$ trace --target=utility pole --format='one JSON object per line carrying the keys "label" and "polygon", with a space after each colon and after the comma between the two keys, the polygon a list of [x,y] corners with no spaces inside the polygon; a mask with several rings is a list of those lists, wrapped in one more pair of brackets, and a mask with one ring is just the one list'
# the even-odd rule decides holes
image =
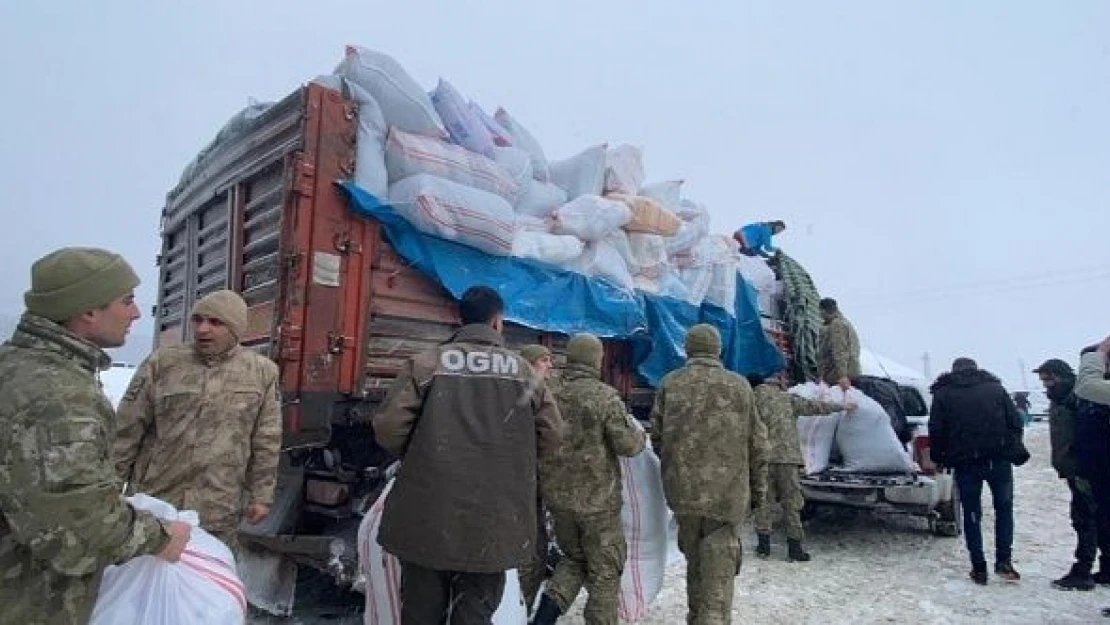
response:
{"label": "utility pole", "polygon": [[1025,361],[1019,357],[1018,362],[1022,383],[1023,390],[1028,390],[1029,388],[1026,371]]}
{"label": "utility pole", "polygon": [[925,352],[922,357],[923,365],[923,373],[926,380],[932,380],[931,371],[931,358],[929,353]]}

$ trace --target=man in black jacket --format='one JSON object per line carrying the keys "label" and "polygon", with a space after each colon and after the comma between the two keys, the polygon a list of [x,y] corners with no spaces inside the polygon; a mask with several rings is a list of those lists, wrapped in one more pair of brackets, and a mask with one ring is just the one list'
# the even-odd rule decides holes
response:
{"label": "man in black jacket", "polygon": [[[1039,375],[1051,403],[1049,418],[1052,464],[1061,479],[1066,480],[1071,494],[1070,513],[1072,525],[1077,535],[1075,562],[1067,575],[1053,582],[1053,586],[1062,590],[1093,590],[1097,583],[1110,584],[1110,528],[1097,516],[1091,482],[1078,475],[1078,461],[1076,451],[1076,422],[1080,401],[1074,393],[1076,374],[1069,364],[1059,359],[1050,359],[1033,371]],[[1093,564],[1096,556],[1101,550],[1100,571],[1092,576]]]}
{"label": "man in black jacket", "polygon": [[1013,464],[1016,453],[1021,449],[1022,424],[1012,399],[996,376],[978,368],[973,359],[959,358],[953,364],[951,372],[941,375],[932,387],[933,399],[929,429],[932,457],[938,464],[953,468],[963,508],[964,532],[972,567],[971,578],[979,585],[987,584],[987,571],[982,541],[981,522],[982,516],[981,495],[984,481],[991,490],[995,513],[995,572],[1003,581],[1016,582],[1021,578],[1010,562],[1014,530],[1013,509]]}

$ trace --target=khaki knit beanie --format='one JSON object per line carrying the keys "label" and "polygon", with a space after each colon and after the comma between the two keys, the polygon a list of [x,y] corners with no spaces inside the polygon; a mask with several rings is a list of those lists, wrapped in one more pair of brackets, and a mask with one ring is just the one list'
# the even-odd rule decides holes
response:
{"label": "khaki knit beanie", "polygon": [[246,303],[240,295],[230,290],[221,290],[209,294],[197,302],[193,309],[192,314],[217,319],[223,322],[231,331],[237,340],[241,340],[247,330],[248,322],[248,308]]}
{"label": "khaki knit beanie", "polygon": [[721,354],[721,338],[719,332],[714,326],[707,324],[699,324],[690,328],[686,336],[685,345],[688,358],[719,358]]}
{"label": "khaki knit beanie", "polygon": [[591,334],[584,333],[573,336],[568,343],[566,353],[568,364],[577,364],[589,366],[600,371],[604,353],[603,344],[597,337]]}
{"label": "khaki knit beanie", "polygon": [[118,254],[100,248],[68,247],[54,251],[34,263],[31,270],[31,288],[23,294],[27,312],[57,322],[65,322],[85,312],[101,308],[132,291],[139,285],[140,281],[132,267]]}
{"label": "khaki knit beanie", "polygon": [[534,364],[542,358],[550,356],[551,354],[550,350],[542,345],[534,344],[523,347],[520,351],[521,357],[530,364]]}

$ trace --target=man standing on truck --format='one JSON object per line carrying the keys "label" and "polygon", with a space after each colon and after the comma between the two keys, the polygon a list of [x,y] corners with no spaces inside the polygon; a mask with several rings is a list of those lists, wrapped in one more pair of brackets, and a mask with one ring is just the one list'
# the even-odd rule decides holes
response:
{"label": "man standing on truck", "polygon": [[819,308],[824,324],[820,333],[818,349],[819,378],[830,386],[837,385],[846,392],[852,385],[852,379],[861,375],[860,354],[860,345],[857,333],[851,323],[841,314],[837,301],[831,298],[824,298],[819,303]]}
{"label": "man standing on truck", "polygon": [[[1070,511],[1071,521],[1077,537],[1075,561],[1067,575],[1052,582],[1054,587],[1063,590],[1093,590],[1097,583],[1110,584],[1110,528],[1099,524],[1090,483],[1077,475],[1075,448],[1076,413],[1078,400],[1074,393],[1077,376],[1069,364],[1059,359],[1050,359],[1033,371],[1039,376],[1050,400],[1049,421],[1052,465],[1060,478],[1066,480],[1071,496]],[[1095,557],[1100,551],[1100,571],[1092,577]]]}
{"label": "man standing on truck", "polygon": [[94,248],[62,248],[36,261],[31,270],[31,288],[24,294],[26,309],[10,340],[0,348],[0,614],[0,622],[7,624],[85,624],[92,614],[104,568],[141,556],[156,554],[165,561],[177,562],[189,539],[191,529],[186,523],[160,521],[149,513],[136,511],[120,497],[122,487],[110,460],[115,418],[111,405],[98,387],[97,376],[112,363],[103,349],[122,346],[131,324],[140,316],[132,293],[140,281],[130,265],[116,253]]}
{"label": "man standing on truck", "polygon": [[805,399],[789,393],[782,388],[780,378],[768,378],[753,374],[746,377],[754,390],[755,401],[760,419],[767,429],[770,446],[768,473],[768,491],[763,505],[755,511],[755,525],[758,541],[756,555],[761,558],[770,557],[772,525],[772,506],[777,500],[782,506],[788,542],[788,560],[792,562],[807,562],[812,558],[803,548],[804,531],[800,515],[804,501],[799,482],[799,467],[804,466],[799,438],[797,421],[800,416],[827,415],[856,408],[852,402],[838,403]]}
{"label": "man standing on truck", "polygon": [[267,518],[274,496],[282,433],[278,368],[273,361],[239,344],[247,329],[247,305],[239,295],[226,289],[205,296],[194,305],[191,316],[193,335],[191,343],[161,346],[140,365],[118,407],[119,430],[114,449],[117,469],[122,479],[130,483],[130,492],[142,492],[161,499],[181,509],[196,510],[202,526],[238,554],[238,529],[243,518],[253,525]]}
{"label": "man standing on truck", "polygon": [[603,346],[598,337],[580,333],[568,342],[565,381],[556,398],[567,429],[558,451],[540,462],[541,482],[545,499],[554,517],[557,543],[563,555],[536,611],[534,625],[552,625],[567,611],[585,584],[588,596],[584,617],[588,625],[617,625],[620,582],[627,554],[627,546],[621,522],[622,484],[620,458],[638,455],[646,445],[646,433],[631,417],[616,390],[600,380]]}
{"label": "man standing on truck", "polygon": [[658,387],[652,412],[651,441],[661,460],[664,495],[678,522],[678,545],[687,562],[688,623],[730,623],[735,579],[741,563],[740,530],[751,509],[761,507],[766,499],[768,447],[767,430],[757,414],[753,392],[746,379],[724,369],[720,360],[721,339],[716,327],[701,323],[689,329],[685,342],[687,357],[686,366],[665,376]]}
{"label": "man standing on truck", "polygon": [[[532,559],[520,568],[519,575],[526,606],[530,609],[546,576],[548,553],[551,539],[548,531],[547,516],[542,498],[542,483],[537,489],[537,538]],[[546,346],[533,344],[522,348],[519,353],[532,367],[537,380],[542,381],[554,396],[558,390],[552,369],[553,363],[551,352]]]}
{"label": "man standing on truck", "polygon": [[767,222],[760,222],[749,224],[736,231],[733,237],[740,247],[740,252],[748,256],[761,256],[766,259],[770,259],[780,251],[772,246],[772,238],[786,229],[785,222],[778,220]]}
{"label": "man standing on truck", "polygon": [[460,299],[459,314],[463,326],[448,342],[413,357],[399,373],[382,408],[372,418],[377,443],[401,459],[401,467],[384,507],[379,533],[379,543],[402,562],[402,622],[418,624],[443,623],[450,612],[450,625],[488,625],[503,595],[506,570],[520,567],[531,559],[536,537],[536,457],[556,448],[561,434],[562,422],[549,389],[537,382],[529,364],[503,346],[503,301],[496,291],[482,285],[469,288]]}
{"label": "man standing on truck", "polygon": [[988,577],[983,547],[981,525],[982,513],[981,494],[984,481],[991,490],[995,513],[995,572],[1003,581],[1016,582],[1021,579],[1011,562],[1014,529],[1013,506],[1013,465],[1026,460],[1018,457],[1024,449],[1021,442],[1023,427],[1012,399],[997,377],[979,368],[970,358],[958,358],[953,363],[951,372],[942,374],[932,386],[933,400],[928,428],[933,460],[939,465],[952,467],[962,506],[965,539],[972,565],[970,576],[976,584],[986,585]]}

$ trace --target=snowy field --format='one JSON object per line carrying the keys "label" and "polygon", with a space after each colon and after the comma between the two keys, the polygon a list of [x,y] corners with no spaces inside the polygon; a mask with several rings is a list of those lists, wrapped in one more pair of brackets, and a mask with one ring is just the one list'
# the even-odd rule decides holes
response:
{"label": "snowy field", "polygon": [[[1005,585],[993,578],[987,588],[974,585],[968,577],[969,566],[961,539],[937,538],[928,533],[924,520],[841,510],[825,509],[807,525],[807,547],[815,559],[807,564],[785,562],[785,537],[776,534],[771,560],[764,561],[754,558],[754,533],[745,536],[745,563],[736,585],[733,623],[827,624],[832,623],[1110,623],[1099,615],[1101,606],[1110,605],[1110,590],[1100,588],[1090,592],[1063,592],[1051,588],[1050,581],[1066,572],[1070,564],[1075,541],[1068,518],[1068,491],[1050,467],[1047,424],[1035,423],[1027,432],[1027,445],[1034,457],[1026,466],[1016,469],[1016,531],[1014,564],[1024,579],[1017,585]],[[674,625],[685,622],[684,564],[678,563],[669,569],[664,590],[654,604],[644,625]],[[357,617],[329,621],[306,615],[293,621],[307,625],[361,622]],[[561,623],[581,625],[583,595]],[[993,528],[989,495],[984,494],[985,528]],[[993,534],[984,533],[988,561],[993,553]]]}

